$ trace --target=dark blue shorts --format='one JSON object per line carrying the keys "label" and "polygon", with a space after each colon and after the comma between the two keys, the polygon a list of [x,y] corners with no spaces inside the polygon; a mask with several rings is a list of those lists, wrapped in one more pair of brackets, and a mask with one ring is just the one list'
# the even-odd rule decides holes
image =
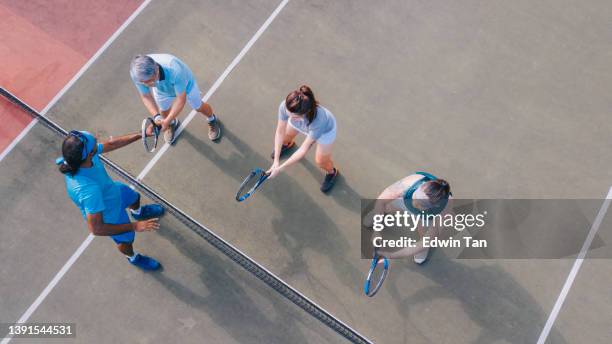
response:
{"label": "dark blue shorts", "polygon": [[[127,185],[123,184],[124,183],[114,182],[119,186],[120,190],[121,198],[121,205],[122,211],[119,219],[116,224],[126,224],[131,222],[128,213],[126,209],[140,199],[140,195]],[[132,243],[135,238],[135,232],[133,231],[123,233],[111,236],[111,237],[117,244],[124,243]]]}

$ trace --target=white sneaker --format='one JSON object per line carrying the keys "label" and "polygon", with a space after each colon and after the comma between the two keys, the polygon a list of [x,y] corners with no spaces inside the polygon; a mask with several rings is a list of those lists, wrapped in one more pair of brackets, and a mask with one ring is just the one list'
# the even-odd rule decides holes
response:
{"label": "white sneaker", "polygon": [[174,119],[170,127],[163,133],[164,139],[167,143],[172,144],[173,144],[176,138],[175,132],[178,128],[180,124],[180,122],[178,119]]}
{"label": "white sneaker", "polygon": [[427,259],[429,251],[429,248],[427,248],[427,249],[418,253],[414,255],[414,262],[419,265],[424,263]]}

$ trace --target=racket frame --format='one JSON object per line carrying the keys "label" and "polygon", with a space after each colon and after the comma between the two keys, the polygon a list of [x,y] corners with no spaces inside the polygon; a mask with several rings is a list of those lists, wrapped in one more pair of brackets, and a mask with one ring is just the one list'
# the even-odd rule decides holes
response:
{"label": "racket frame", "polygon": [[[146,151],[150,153],[155,151],[157,145],[159,134],[159,126],[157,125],[152,117],[148,117],[143,120],[141,128],[141,134],[144,147]],[[150,124],[153,126],[153,130],[152,134],[153,138],[152,147],[150,147],[147,143],[146,137],[149,135],[146,135],[146,131]]]}
{"label": "racket frame", "polygon": [[[389,267],[389,260],[385,257],[379,256],[377,252],[375,251],[372,259],[371,264],[366,280],[364,284],[364,291],[365,295],[369,297],[373,297],[380,289],[384,281],[387,276]],[[383,271],[381,275],[379,280],[372,289],[372,277],[375,271],[379,264],[378,262],[382,257],[383,261]]]}
{"label": "racket frame", "polygon": [[[269,175],[259,168],[254,168],[249,174],[243,181],[240,186],[238,191],[236,194],[236,201],[241,202],[245,200],[251,196],[261,185],[269,176]],[[241,196],[241,194],[244,190],[248,182],[254,178],[260,173],[262,174],[259,179],[253,187]]]}

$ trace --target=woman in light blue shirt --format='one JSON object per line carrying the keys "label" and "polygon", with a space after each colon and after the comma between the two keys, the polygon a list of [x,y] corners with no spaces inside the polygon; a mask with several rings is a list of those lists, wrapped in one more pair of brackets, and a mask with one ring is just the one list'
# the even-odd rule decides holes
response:
{"label": "woman in light blue shirt", "polygon": [[[296,90],[289,93],[286,98],[279,106],[277,126],[272,157],[274,161],[268,172],[271,178],[275,177],[279,172],[303,158],[313,144],[317,143],[315,159],[316,163],[326,174],[321,186],[321,192],[328,192],[333,187],[339,173],[332,160],[332,149],[336,136],[336,120],[334,116],[329,110],[318,104],[312,91],[309,86],[303,85]],[[306,134],[306,139],[297,151],[287,160],[281,164],[279,158],[295,146],[294,139],[299,133]]]}

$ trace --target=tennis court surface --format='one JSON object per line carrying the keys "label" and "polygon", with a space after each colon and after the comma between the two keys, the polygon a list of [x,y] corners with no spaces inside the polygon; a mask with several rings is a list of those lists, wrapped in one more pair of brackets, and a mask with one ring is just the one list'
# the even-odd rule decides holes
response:
{"label": "tennis court surface", "polygon": [[[605,1],[517,1],[513,2],[393,1],[124,1],[122,6],[88,2],[0,1],[3,34],[0,40],[0,84],[65,130],[87,130],[104,137],[138,131],[147,114],[129,77],[130,60],[139,53],[175,54],[190,66],[204,95],[222,121],[223,136],[217,143],[208,140],[206,120],[186,107],[180,116],[185,126],[174,145],[146,154],[140,141],[105,156],[184,214],[163,216],[158,232],[137,234],[135,250],[159,259],[164,270],[147,274],[128,264],[109,238],[90,237],[80,213],[67,196],[62,177],[53,161],[61,154],[62,137],[4,98],[0,99],[0,208],[0,323],[76,323],[76,337],[51,339],[7,338],[1,343],[160,343],[341,343],[351,339],[380,343],[612,343],[612,269],[608,244],[612,239],[612,212],[607,210],[612,193],[612,155],[609,150],[612,67],[609,32],[612,4]],[[415,171],[430,171],[449,180],[455,197],[466,199],[600,199],[600,222],[591,217],[579,233],[596,231],[601,247],[564,259],[453,259],[437,249],[423,267],[409,259],[392,261],[389,276],[376,297],[365,297],[362,289],[370,260],[360,259],[360,199],[375,198],[385,187]],[[342,175],[329,195],[318,191],[323,175],[316,165],[313,153],[266,184],[244,203],[235,202],[236,189],[252,167],[269,168],[279,101],[304,82],[312,87],[321,103],[333,112],[339,124],[333,155]],[[212,232],[257,266],[251,266],[204,240],[184,215]],[[262,270],[279,280],[265,280]],[[319,321],[328,316],[338,323]],[[300,306],[303,297],[313,304]]]}

